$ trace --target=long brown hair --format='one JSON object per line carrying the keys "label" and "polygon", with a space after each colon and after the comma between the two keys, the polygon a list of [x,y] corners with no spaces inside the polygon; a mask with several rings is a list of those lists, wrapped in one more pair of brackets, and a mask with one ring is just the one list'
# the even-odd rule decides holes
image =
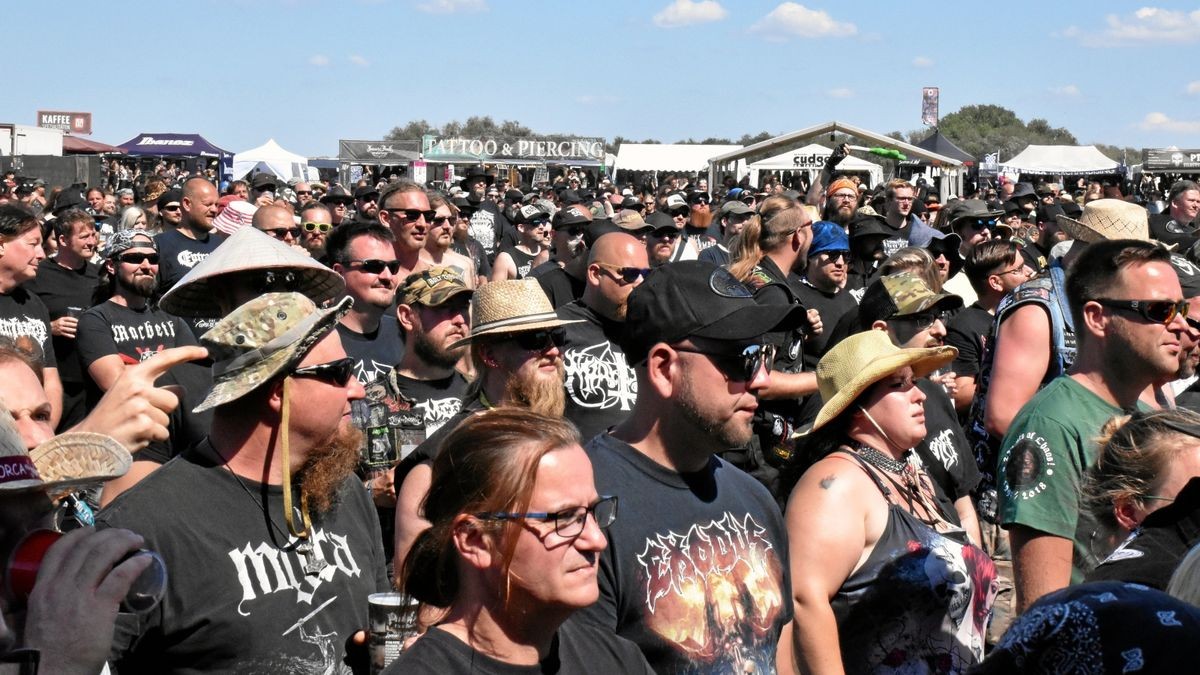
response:
{"label": "long brown hair", "polygon": [[766,198],[759,207],[757,215],[749,219],[737,239],[737,244],[731,252],[731,259],[728,268],[733,275],[740,280],[745,281],[766,253],[774,250],[786,241],[802,225],[806,216],[796,200],[780,195],[776,195]]}

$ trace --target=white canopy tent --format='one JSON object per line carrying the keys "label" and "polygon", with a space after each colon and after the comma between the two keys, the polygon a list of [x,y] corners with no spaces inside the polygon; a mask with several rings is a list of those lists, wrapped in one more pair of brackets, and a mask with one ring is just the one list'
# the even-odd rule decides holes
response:
{"label": "white canopy tent", "polygon": [[[619,171],[692,172],[701,172],[706,171],[710,158],[740,149],[742,145],[649,144],[638,144],[622,143],[618,149],[613,175],[615,181]],[[739,168],[743,173],[745,169],[744,161]]]}
{"label": "white canopy tent", "polygon": [[283,180],[314,180],[318,178],[316,170],[309,167],[307,157],[287,151],[270,138],[264,145],[234,154],[232,174],[235,179],[241,179],[255,171],[268,172]]}
{"label": "white canopy tent", "polygon": [[1118,172],[1118,162],[1106,156],[1093,146],[1029,145],[1015,157],[1000,163],[999,171],[1006,174],[1067,175],[1113,174]]}
{"label": "white canopy tent", "polygon": [[[788,170],[797,171],[801,170],[808,171],[811,178],[820,172],[825,162],[832,153],[830,148],[817,144],[811,144],[748,164],[751,185],[759,185],[759,172],[764,170],[777,171]],[[848,156],[838,164],[838,173],[866,173],[869,177],[868,185],[873,186],[883,183],[883,167],[855,156]]]}

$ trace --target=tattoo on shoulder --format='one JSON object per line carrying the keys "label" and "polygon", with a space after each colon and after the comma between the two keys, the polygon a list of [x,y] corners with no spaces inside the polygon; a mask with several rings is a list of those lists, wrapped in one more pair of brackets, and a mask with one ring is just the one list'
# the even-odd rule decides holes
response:
{"label": "tattoo on shoulder", "polygon": [[832,484],[836,479],[836,474],[831,474],[819,480],[819,484],[822,489],[828,490]]}

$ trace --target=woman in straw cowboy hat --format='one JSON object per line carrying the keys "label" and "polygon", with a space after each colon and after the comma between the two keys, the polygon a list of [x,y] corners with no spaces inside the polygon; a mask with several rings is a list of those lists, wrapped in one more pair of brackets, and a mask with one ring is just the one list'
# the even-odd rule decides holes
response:
{"label": "woman in straw cowboy hat", "polygon": [[951,505],[935,486],[911,448],[925,437],[924,395],[912,381],[950,362],[958,353],[951,347],[905,349],[894,346],[883,331],[869,331],[848,337],[823,357],[816,370],[823,405],[811,429],[811,445],[818,460],[804,473],[788,502],[787,515],[795,612],[793,645],[798,662],[809,672],[874,672],[884,667],[959,673],[983,657],[984,636],[994,593],[995,568],[990,559],[967,540]]}

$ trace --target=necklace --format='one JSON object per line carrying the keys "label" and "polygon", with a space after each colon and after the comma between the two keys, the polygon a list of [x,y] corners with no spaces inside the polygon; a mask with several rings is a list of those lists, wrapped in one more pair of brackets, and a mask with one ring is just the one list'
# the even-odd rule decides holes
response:
{"label": "necklace", "polygon": [[904,473],[909,464],[906,460],[898,460],[872,447],[860,442],[855,442],[853,446],[859,456],[873,466],[888,472],[899,475]]}
{"label": "necklace", "polygon": [[[306,531],[298,540],[293,549],[301,556],[304,562],[304,572],[306,576],[317,576],[329,565],[324,560],[316,556],[314,547]],[[235,472],[226,463],[221,464],[231,475],[253,503],[262,511],[269,524],[279,535],[286,542],[289,538],[270,516],[265,506],[259,501]]]}

